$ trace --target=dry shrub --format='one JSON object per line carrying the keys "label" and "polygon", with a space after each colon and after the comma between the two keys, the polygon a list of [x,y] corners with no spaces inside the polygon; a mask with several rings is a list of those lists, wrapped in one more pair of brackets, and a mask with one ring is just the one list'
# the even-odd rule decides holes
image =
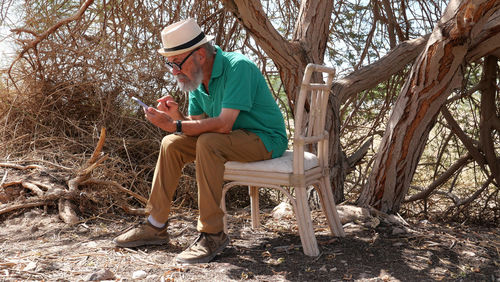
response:
{"label": "dry shrub", "polygon": [[[33,48],[29,49],[14,65],[8,77],[5,73],[0,84],[2,95],[0,102],[0,160],[21,163],[37,163],[46,167],[57,181],[65,183],[92,153],[99,138],[100,129],[105,127],[107,134],[104,152],[110,155],[103,165],[93,171],[93,178],[112,180],[147,198],[161,140],[165,133],[145,121],[141,108],[128,98],[133,95],[153,106],[156,98],[169,94],[177,98],[183,111],[187,109],[186,96],[177,90],[171,78],[164,76],[168,72],[163,59],[156,51],[161,45],[159,33],[163,27],[182,18],[192,17],[198,19],[207,33],[217,35],[213,42],[228,51],[237,50],[256,60],[263,72],[274,68],[263,52],[255,46],[234,17],[223,9],[222,3],[215,1],[183,1],[159,3],[152,1],[97,1],[87,9],[81,18],[61,26]],[[41,34],[59,21],[72,15],[79,9],[81,2],[71,2],[21,1],[24,18],[18,29],[23,31],[16,34],[20,51],[34,39],[33,34]],[[106,187],[79,187],[87,192],[79,203],[81,211],[89,214],[112,211],[124,203],[137,206],[137,201]],[[193,165],[185,167],[176,196],[175,203],[195,207],[197,201]],[[274,94],[278,97],[282,88],[276,74],[272,72],[264,74],[277,90]]]}
{"label": "dry shrub", "polygon": [[[4,126],[1,134],[2,142],[1,154],[4,161],[31,163],[37,163],[47,168],[50,174],[59,181],[65,182],[71,177],[75,170],[82,166],[92,153],[98,140],[100,128],[105,127],[108,133],[103,152],[110,156],[104,165],[93,171],[93,176],[100,179],[113,180],[147,198],[162,133],[144,119],[142,110],[134,107],[120,105],[120,98],[113,93],[98,93],[101,95],[88,95],[99,91],[90,84],[73,84],[67,83],[53,84],[45,82],[41,83],[33,83],[26,88],[25,92],[2,100],[0,116]],[[94,204],[80,202],[80,209],[92,212],[97,207],[112,207],[116,199],[125,198],[117,196],[115,191],[101,186],[83,190],[92,192],[85,197],[81,197],[82,201],[90,201]],[[101,99],[104,94],[108,99]]]}

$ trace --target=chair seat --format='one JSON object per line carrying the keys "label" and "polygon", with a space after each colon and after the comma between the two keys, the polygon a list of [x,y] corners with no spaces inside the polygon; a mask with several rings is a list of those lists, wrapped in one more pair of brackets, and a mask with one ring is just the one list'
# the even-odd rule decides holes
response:
{"label": "chair seat", "polygon": [[[224,214],[223,220],[224,232],[228,233],[228,227],[225,194],[231,187],[248,186],[250,201],[252,228],[260,227],[259,212],[259,188],[276,189],[288,198],[293,207],[304,254],[310,256],[316,256],[320,255],[319,247],[314,232],[313,223],[308,203],[309,187],[315,188],[321,201],[321,206],[327,219],[332,234],[343,237],[345,234],[337,212],[332,190],[328,164],[328,134],[325,134],[326,114],[328,107],[328,102],[335,73],[334,69],[320,65],[308,64],[305,70],[298,98],[295,105],[294,125],[293,150],[286,151],[281,157],[268,160],[253,162],[242,162],[230,161],[225,163],[224,179],[226,182],[223,187],[220,206]],[[326,83],[310,82],[314,71],[321,77],[327,74]],[[302,152],[311,145],[317,147],[318,155],[306,152],[302,156]],[[310,110],[306,112],[306,101]]]}
{"label": "chair seat", "polygon": [[[293,151],[287,149],[281,157],[276,158],[262,161],[250,162],[245,162],[229,161],[225,163],[225,169],[228,170],[251,171],[274,172],[283,173],[293,173]],[[304,152],[304,170],[308,170],[313,168],[319,166],[319,162],[317,156],[308,152]]]}

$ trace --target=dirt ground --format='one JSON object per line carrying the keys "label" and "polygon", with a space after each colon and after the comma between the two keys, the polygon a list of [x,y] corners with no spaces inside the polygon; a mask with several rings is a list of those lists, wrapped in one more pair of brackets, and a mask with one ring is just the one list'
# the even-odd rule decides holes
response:
{"label": "dirt ground", "polygon": [[251,229],[248,209],[231,211],[230,224],[231,245],[211,263],[198,265],[179,265],[174,262],[175,255],[188,246],[196,237],[196,210],[174,210],[175,215],[169,223],[170,244],[162,246],[127,249],[116,248],[110,240],[133,224],[143,220],[138,217],[99,216],[72,226],[65,225],[54,212],[33,209],[5,219],[0,224],[0,279],[4,281],[34,280],[41,281],[115,280],[120,281],[139,279],[149,281],[235,281],[239,280],[258,281],[432,281],[437,280],[470,281],[500,281],[500,230],[481,227],[451,226],[423,221],[401,225],[389,223],[385,220],[353,221],[345,223],[346,238],[330,237],[324,217],[320,212],[314,212],[315,229],[321,253],[317,258],[303,255],[300,241],[293,218],[273,219],[268,209],[262,213],[262,228],[255,230]]}

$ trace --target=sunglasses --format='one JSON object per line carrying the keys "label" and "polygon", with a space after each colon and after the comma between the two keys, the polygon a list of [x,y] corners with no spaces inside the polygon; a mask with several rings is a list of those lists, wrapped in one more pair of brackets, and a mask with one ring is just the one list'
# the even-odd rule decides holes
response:
{"label": "sunglasses", "polygon": [[192,51],[178,64],[174,62],[167,61],[166,63],[170,71],[172,72],[175,70],[179,72],[182,70],[182,66],[191,55],[195,52],[201,48],[200,46]]}

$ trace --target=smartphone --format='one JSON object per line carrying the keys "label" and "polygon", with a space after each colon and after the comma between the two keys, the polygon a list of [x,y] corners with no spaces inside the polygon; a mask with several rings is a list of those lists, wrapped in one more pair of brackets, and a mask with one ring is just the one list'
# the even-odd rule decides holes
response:
{"label": "smartphone", "polygon": [[132,97],[132,99],[138,103],[146,110],[150,107],[144,103],[139,99],[135,97]]}

